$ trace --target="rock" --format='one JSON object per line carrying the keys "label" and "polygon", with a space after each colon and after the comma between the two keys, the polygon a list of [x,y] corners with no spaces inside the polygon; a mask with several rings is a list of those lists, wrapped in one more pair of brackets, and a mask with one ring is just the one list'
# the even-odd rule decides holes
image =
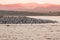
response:
{"label": "rock", "polygon": [[47,23],[57,23],[57,21],[47,20],[42,19],[38,19],[26,17],[20,16],[21,17],[17,16],[19,17],[1,17],[0,20],[0,24],[34,24]]}

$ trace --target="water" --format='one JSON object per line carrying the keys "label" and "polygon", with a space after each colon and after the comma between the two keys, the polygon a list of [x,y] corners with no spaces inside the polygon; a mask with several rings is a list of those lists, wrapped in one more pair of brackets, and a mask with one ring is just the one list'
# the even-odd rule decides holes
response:
{"label": "water", "polygon": [[[55,20],[59,22],[58,24],[0,24],[0,40],[60,40],[60,16],[27,16],[30,17],[40,19],[44,19]],[[8,25],[9,25],[9,26],[8,27]]]}

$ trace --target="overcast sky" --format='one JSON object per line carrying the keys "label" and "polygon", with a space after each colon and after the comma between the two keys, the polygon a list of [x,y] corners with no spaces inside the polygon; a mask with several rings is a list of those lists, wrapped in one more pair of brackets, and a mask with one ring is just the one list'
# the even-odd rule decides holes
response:
{"label": "overcast sky", "polygon": [[32,2],[37,3],[41,3],[39,4],[47,3],[56,4],[60,4],[60,0],[0,0],[0,4],[9,4],[20,3],[34,3]]}

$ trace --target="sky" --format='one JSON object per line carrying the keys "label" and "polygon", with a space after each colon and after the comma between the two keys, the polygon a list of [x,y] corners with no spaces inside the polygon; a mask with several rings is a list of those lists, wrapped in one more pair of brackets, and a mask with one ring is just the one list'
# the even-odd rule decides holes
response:
{"label": "sky", "polygon": [[38,3],[42,4],[47,3],[56,4],[60,4],[60,0],[0,0],[0,4],[10,4],[21,3]]}

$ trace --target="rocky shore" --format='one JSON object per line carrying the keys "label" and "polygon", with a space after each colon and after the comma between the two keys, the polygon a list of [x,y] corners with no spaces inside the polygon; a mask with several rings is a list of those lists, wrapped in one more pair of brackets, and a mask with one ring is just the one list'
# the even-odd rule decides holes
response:
{"label": "rocky shore", "polygon": [[57,21],[48,20],[42,19],[38,19],[26,17],[22,16],[17,16],[19,17],[0,17],[0,24],[35,24],[48,23],[57,23]]}

